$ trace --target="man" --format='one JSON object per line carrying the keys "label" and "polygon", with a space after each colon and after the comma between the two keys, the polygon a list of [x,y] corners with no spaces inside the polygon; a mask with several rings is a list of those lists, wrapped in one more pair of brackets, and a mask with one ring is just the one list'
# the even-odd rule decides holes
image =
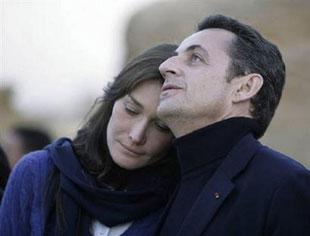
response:
{"label": "man", "polygon": [[176,51],[176,55],[161,63],[160,70],[165,79],[162,89],[158,111],[158,116],[168,124],[176,138],[174,143],[178,153],[182,177],[178,188],[161,220],[160,235],[184,235],[193,236],[197,235],[218,236],[257,236],[262,235],[285,236],[310,235],[310,175],[308,170],[298,163],[286,156],[260,144],[257,140],[264,134],[280,101],[285,79],[285,66],[278,48],[266,40],[254,29],[233,19],[219,15],[206,18],[198,27],[198,32],[191,35],[182,42]]}

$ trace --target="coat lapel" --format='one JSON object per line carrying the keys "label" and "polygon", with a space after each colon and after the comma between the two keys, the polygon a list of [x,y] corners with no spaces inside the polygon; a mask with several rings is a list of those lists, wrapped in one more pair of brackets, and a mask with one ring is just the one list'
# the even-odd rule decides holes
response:
{"label": "coat lapel", "polygon": [[233,183],[224,175],[220,172],[217,172],[216,174],[208,183],[203,189],[198,198],[194,204],[190,212],[185,219],[179,232],[179,235],[194,235],[192,236],[200,235],[212,219],[219,207],[220,207],[234,187]]}
{"label": "coat lapel", "polygon": [[247,135],[235,146],[225,159],[221,165],[202,190],[188,215],[185,219],[178,234],[180,236],[197,235],[201,235],[213,218],[220,207],[225,201],[225,200],[234,188],[234,183],[232,182],[232,178],[245,169],[249,161],[251,160],[259,145],[258,141],[253,138],[252,135]]}

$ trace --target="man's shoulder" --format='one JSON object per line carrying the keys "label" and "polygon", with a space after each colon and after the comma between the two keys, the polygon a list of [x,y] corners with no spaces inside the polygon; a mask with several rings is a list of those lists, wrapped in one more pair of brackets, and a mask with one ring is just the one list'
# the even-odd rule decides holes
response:
{"label": "man's shoulder", "polygon": [[294,171],[308,171],[303,165],[293,158],[289,156],[263,144],[259,141],[255,139],[252,135],[246,135],[235,147],[233,153],[238,156],[238,160],[241,156],[252,155],[251,164],[255,164],[255,166],[269,168],[274,170],[277,169],[287,171],[291,170]]}
{"label": "man's shoulder", "polygon": [[277,170],[279,171],[283,171],[286,173],[296,172],[300,171],[304,171],[309,172],[303,165],[296,160],[295,160],[291,157],[285,154],[264,145],[260,145],[260,146],[254,156],[255,164],[258,165],[266,166],[266,168],[269,168],[275,171]]}
{"label": "man's shoulder", "polygon": [[310,171],[300,163],[287,155],[259,143],[251,161],[247,167],[246,171],[249,175],[246,176],[254,176],[257,182],[263,181],[267,185],[280,185],[287,181],[292,182],[298,182],[300,178],[305,178],[310,180]]}
{"label": "man's shoulder", "polygon": [[244,173],[243,177],[251,179],[255,179],[255,181],[266,181],[270,183],[274,181],[267,181],[268,179],[272,179],[276,182],[282,182],[282,179],[288,178],[293,179],[297,179],[300,174],[310,177],[310,171],[297,161],[287,155],[273,149],[261,143],[252,136],[251,135],[247,135],[237,144],[231,152],[229,157],[233,157],[226,169],[230,169],[235,168],[235,170],[237,165],[239,169],[238,173],[242,172]]}

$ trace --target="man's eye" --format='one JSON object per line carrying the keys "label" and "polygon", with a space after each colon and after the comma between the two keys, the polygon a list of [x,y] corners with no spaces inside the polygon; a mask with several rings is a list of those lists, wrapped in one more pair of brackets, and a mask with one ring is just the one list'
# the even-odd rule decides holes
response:
{"label": "man's eye", "polygon": [[198,62],[202,61],[202,57],[201,59],[200,55],[193,53],[191,57],[191,61],[194,62]]}

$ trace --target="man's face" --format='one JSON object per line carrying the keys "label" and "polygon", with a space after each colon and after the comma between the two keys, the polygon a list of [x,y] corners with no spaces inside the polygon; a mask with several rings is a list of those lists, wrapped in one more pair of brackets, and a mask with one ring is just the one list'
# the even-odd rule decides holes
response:
{"label": "man's face", "polygon": [[189,121],[182,124],[189,126],[187,130],[189,132],[221,120],[229,116],[231,105],[232,89],[230,85],[227,81],[227,73],[230,63],[230,58],[227,53],[231,42],[235,36],[232,33],[221,29],[208,29],[196,33],[185,39],[180,45],[176,51],[177,55],[168,59],[160,65],[160,71],[165,79],[160,98],[160,104],[158,108],[158,114],[169,126],[173,119],[180,119],[184,121]]}

